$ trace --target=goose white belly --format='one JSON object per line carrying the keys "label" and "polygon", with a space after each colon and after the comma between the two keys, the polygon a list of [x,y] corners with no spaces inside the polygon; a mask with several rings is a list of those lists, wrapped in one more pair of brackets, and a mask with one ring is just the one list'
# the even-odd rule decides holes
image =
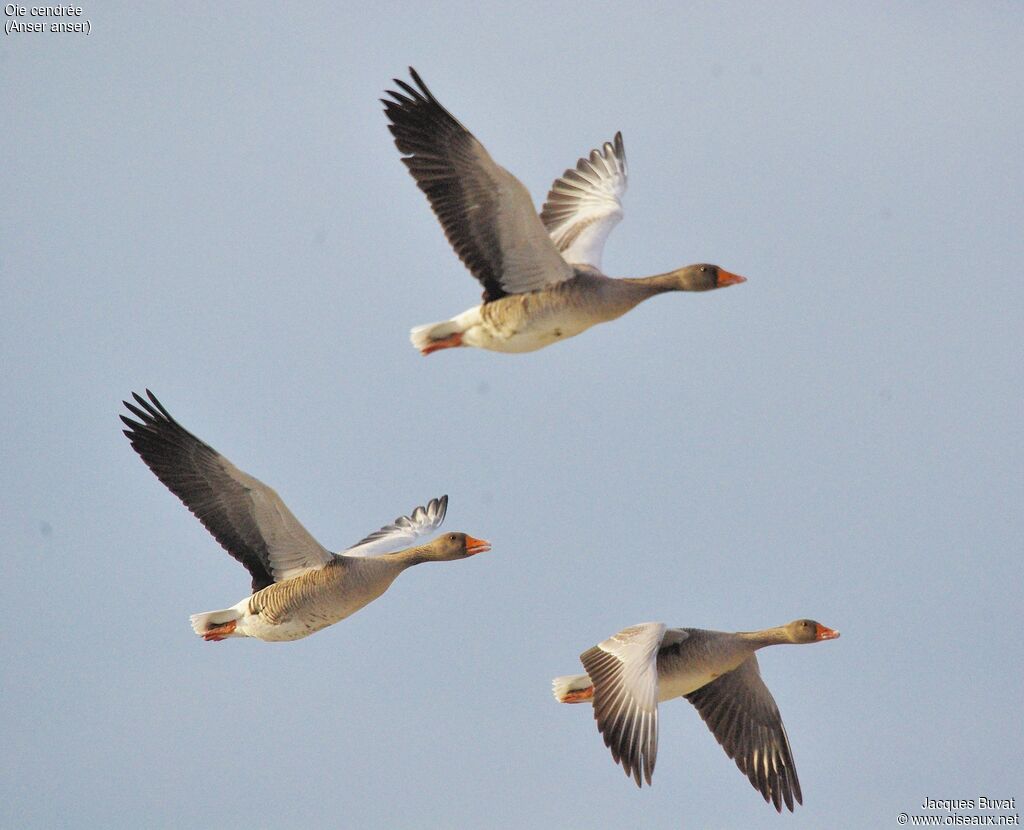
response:
{"label": "goose white belly", "polygon": [[356,612],[372,601],[373,597],[351,600],[327,602],[306,602],[278,616],[269,618],[262,612],[251,613],[250,596],[234,606],[242,615],[237,624],[235,635],[252,637],[266,641],[289,641],[301,639],[344,619]]}
{"label": "goose white belly", "polygon": [[559,303],[529,303],[529,298],[519,295],[467,311],[455,320],[470,322],[463,335],[463,342],[467,345],[494,351],[509,353],[520,353],[534,351],[575,336],[595,325],[610,319],[607,314],[593,313],[585,307]]}
{"label": "goose white belly", "polygon": [[286,581],[272,585],[238,603],[234,608],[242,615],[236,627],[236,634],[271,641],[289,641],[303,638],[352,615],[383,594],[398,573],[392,569],[385,569],[378,559],[351,559],[342,573],[344,581],[326,574],[326,570],[309,572]]}
{"label": "goose white belly", "polygon": [[261,614],[247,614],[239,621],[236,631],[243,636],[253,637],[266,641],[291,641],[303,638],[344,619],[357,611],[367,603],[348,609],[334,608],[331,613],[308,609],[302,609],[279,621],[268,620]]}
{"label": "goose white belly", "polygon": [[574,319],[565,314],[565,320],[549,319],[534,322],[527,327],[509,332],[496,331],[492,327],[481,325],[468,330],[463,337],[463,341],[468,345],[493,351],[509,353],[523,353],[537,350],[579,334],[600,321]]}

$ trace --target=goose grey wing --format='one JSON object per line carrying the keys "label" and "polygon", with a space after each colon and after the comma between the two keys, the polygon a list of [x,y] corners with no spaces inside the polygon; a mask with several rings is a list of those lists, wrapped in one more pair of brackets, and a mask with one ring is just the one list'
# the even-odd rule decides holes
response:
{"label": "goose grey wing", "polygon": [[274,490],[236,467],[226,458],[177,423],[153,394],[146,389],[149,400],[133,392],[136,405],[125,401],[124,405],[138,420],[119,416],[128,429],[124,430],[133,448],[161,482],[185,504],[228,553],[244,565],[251,574],[253,591],[326,564],[333,555],[316,541],[293,515]]}
{"label": "goose grey wing", "polygon": [[569,279],[575,273],[556,249],[538,216],[529,193],[518,179],[494,162],[480,142],[436,100],[414,69],[409,70],[416,88],[401,80],[393,79],[401,91],[386,91],[393,100],[382,99],[390,130],[405,163],[420,189],[424,192],[449,241],[462,261],[484,287],[484,302],[543,288]]}
{"label": "goose grey wing", "polygon": [[445,495],[438,499],[431,499],[426,506],[418,506],[409,515],[396,518],[394,522],[370,534],[341,553],[346,556],[370,556],[394,552],[408,547],[419,538],[434,531],[441,526],[445,516],[449,497]]}
{"label": "goose grey wing", "polygon": [[600,270],[604,243],[611,231],[621,220],[624,214],[621,199],[627,188],[627,164],[621,132],[617,132],[612,142],[605,142],[601,149],[593,149],[588,157],[580,158],[575,169],[568,169],[554,182],[542,209],[540,216],[552,239],[565,260],[570,263],[590,265]]}
{"label": "goose grey wing", "polygon": [[650,785],[657,754],[658,732],[657,696],[658,692],[657,654],[667,626],[661,623],[645,623],[629,627],[583,653],[580,658],[594,686],[594,715],[599,729],[616,762],[621,764],[627,776],[632,776],[641,787],[641,775]]}
{"label": "goose grey wing", "polygon": [[756,656],[752,655],[738,667],[686,696],[695,707],[727,754],[766,800],[781,812],[783,800],[790,811],[794,811],[794,802],[802,804],[802,794],[787,735],[777,705],[760,675]]}

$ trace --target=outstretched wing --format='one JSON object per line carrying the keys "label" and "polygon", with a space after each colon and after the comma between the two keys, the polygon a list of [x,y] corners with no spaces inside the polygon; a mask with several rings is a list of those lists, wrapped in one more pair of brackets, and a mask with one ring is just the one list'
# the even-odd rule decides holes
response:
{"label": "outstretched wing", "polygon": [[428,200],[454,250],[473,275],[483,284],[485,303],[508,294],[519,294],[543,288],[571,278],[575,272],[558,253],[538,216],[528,191],[514,176],[494,162],[481,143],[435,99],[414,69],[408,70],[418,89],[396,78],[394,82],[402,91],[387,91],[393,100],[382,99],[392,135],[405,163]]}
{"label": "outstretched wing", "polygon": [[185,505],[228,552],[251,573],[253,591],[324,565],[333,555],[317,542],[293,515],[274,490],[236,467],[226,458],[178,424],[150,391],[146,389],[148,400],[133,392],[136,405],[125,401],[124,405],[138,420],[120,416],[128,429],[124,430],[133,448],[152,471]]}
{"label": "outstretched wing", "polygon": [[602,148],[592,150],[588,158],[580,158],[575,169],[569,169],[554,182],[541,212],[540,216],[552,239],[565,260],[570,263],[590,265],[600,270],[604,241],[624,215],[621,200],[627,186],[627,164],[621,132],[617,132],[612,142],[605,142]]}
{"label": "outstretched wing", "polygon": [[445,495],[438,499],[433,499],[425,506],[419,506],[408,515],[399,517],[393,522],[370,534],[342,553],[347,556],[370,556],[394,552],[410,546],[417,539],[432,532],[441,526],[445,516],[449,497]]}
{"label": "outstretched wing", "polygon": [[780,812],[783,800],[790,811],[794,811],[794,800],[802,805],[802,794],[788,739],[777,705],[760,675],[756,656],[752,655],[738,667],[686,696],[695,707],[727,754],[766,800]]}
{"label": "outstretched wing", "polygon": [[580,658],[594,685],[594,714],[599,729],[616,762],[641,786],[641,776],[650,784],[656,759],[658,739],[657,678],[657,654],[667,627],[663,623],[644,623],[627,628],[582,654]]}

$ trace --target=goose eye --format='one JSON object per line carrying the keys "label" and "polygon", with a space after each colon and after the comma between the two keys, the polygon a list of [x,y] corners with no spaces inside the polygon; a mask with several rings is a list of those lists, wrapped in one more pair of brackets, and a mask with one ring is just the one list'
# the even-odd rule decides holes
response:
{"label": "goose eye", "polygon": [[450,541],[456,541],[457,539],[456,535],[454,534],[449,534],[449,537],[448,537]]}

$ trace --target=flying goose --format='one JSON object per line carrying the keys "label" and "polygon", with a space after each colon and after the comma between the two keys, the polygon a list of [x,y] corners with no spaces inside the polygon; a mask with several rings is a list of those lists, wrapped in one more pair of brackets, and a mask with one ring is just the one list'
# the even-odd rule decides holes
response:
{"label": "flying goose", "polygon": [[502,352],[529,352],[578,334],[597,323],[614,320],[651,296],[671,291],[704,291],[744,282],[743,278],[711,264],[692,265],[652,277],[613,279],[601,273],[601,255],[605,239],[624,214],[620,200],[627,184],[627,164],[621,132],[556,179],[539,216],[524,185],[492,159],[480,142],[438,102],[412,67],[409,72],[416,87],[394,78],[400,91],[386,91],[392,100],[381,99],[395,143],[418,186],[423,190],[452,247],[483,288],[483,303],[447,321],[416,327],[411,331],[411,342],[425,355],[447,348],[470,346]]}
{"label": "flying goose", "polygon": [[425,545],[411,546],[416,539],[439,528],[446,514],[447,496],[432,501],[371,534],[340,554],[330,553],[307,532],[273,489],[233,465],[229,460],[178,424],[148,389],[148,400],[133,392],[136,405],[123,401],[136,420],[120,415],[132,446],[155,475],[183,502],[230,555],[243,564],[252,576],[252,594],[230,608],[192,615],[192,629],[209,642],[232,637],[253,637],[266,641],[299,640],[354,613],[383,594],[402,570],[423,562],[462,559],[491,549],[489,543],[463,533],[448,533]]}
{"label": "flying goose", "polygon": [[650,785],[658,748],[658,703],[684,695],[696,708],[724,750],[766,800],[781,812],[782,801],[791,812],[795,801],[802,804],[802,795],[786,732],[777,705],[760,675],[755,651],[766,646],[787,643],[802,644],[837,638],[840,633],[810,619],[800,619],[782,626],[751,632],[724,632],[692,628],[668,629],[665,624],[652,622],[628,627],[580,655],[586,674],[554,678],[553,693],[558,702],[578,703],[592,700],[597,725],[615,760],[640,787],[643,779]]}

